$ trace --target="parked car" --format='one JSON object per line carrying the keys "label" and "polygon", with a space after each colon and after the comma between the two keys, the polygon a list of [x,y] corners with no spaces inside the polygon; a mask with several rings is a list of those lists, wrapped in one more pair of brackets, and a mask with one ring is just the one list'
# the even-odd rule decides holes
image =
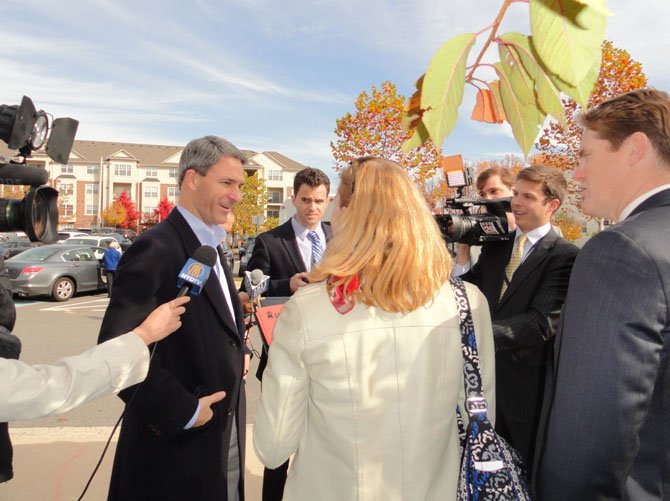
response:
{"label": "parked car", "polygon": [[86,245],[92,247],[97,247],[108,248],[110,243],[116,240],[113,236],[105,235],[87,235],[83,237],[73,237],[67,239],[62,243],[72,245]]}
{"label": "parked car", "polygon": [[227,242],[223,241],[220,245],[226,264],[232,273],[233,272],[234,262],[234,258],[232,249]]}
{"label": "parked car", "polygon": [[69,238],[75,237],[86,236],[89,234],[80,231],[70,230],[64,230],[58,232],[58,242],[61,242]]}
{"label": "parked car", "polygon": [[119,233],[132,242],[134,241],[137,236],[137,234],[134,230],[130,229],[118,228],[115,233]]}
{"label": "parked car", "polygon": [[243,277],[247,267],[248,262],[251,257],[255,243],[255,238],[247,240],[245,247],[245,252],[242,254],[241,249],[240,250],[240,257],[238,277]]}
{"label": "parked car", "polygon": [[253,248],[253,244],[255,241],[255,237],[246,237],[243,241],[240,246],[239,253],[240,258],[244,256],[246,253],[249,246]]}
{"label": "parked car", "polygon": [[26,250],[34,247],[39,244],[32,242],[28,240],[9,240],[4,242],[0,243],[0,251],[3,255],[5,259],[12,257]]}
{"label": "parked car", "polygon": [[121,247],[121,250],[124,251],[132,244],[132,241],[127,238],[123,235],[119,233],[111,233],[103,235],[107,237],[112,237],[116,239],[119,243]]}
{"label": "parked car", "polygon": [[[101,265],[95,250],[87,246],[60,243],[41,246],[29,249],[5,262],[12,292],[21,296],[49,295],[56,301],[65,301],[71,298],[75,293],[89,291],[97,291],[106,287],[101,279]],[[100,257],[103,249],[97,249]]]}

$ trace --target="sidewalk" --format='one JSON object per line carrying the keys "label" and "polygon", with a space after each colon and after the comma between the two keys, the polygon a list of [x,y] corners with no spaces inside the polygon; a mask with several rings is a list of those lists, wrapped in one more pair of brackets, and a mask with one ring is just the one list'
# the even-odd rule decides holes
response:
{"label": "sidewalk", "polygon": [[[106,441],[111,431],[111,427],[81,428],[13,428],[9,427],[14,447],[14,479],[4,484],[0,484],[0,498],[4,501],[64,501],[74,500],[78,498],[99,459]],[[247,501],[260,501],[261,497],[263,467],[253,451],[253,424],[247,425],[245,482]],[[106,499],[107,490],[116,443],[116,437],[111,444],[100,467],[84,498],[89,501],[101,501]]]}

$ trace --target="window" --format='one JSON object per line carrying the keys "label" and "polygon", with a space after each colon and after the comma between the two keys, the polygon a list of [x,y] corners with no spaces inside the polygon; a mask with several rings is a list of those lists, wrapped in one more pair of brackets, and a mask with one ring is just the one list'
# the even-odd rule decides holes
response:
{"label": "window", "polygon": [[93,196],[98,195],[99,191],[99,186],[96,184],[86,184],[85,187],[85,194]]}
{"label": "window", "polygon": [[86,204],[85,209],[85,215],[89,216],[98,214],[97,213],[97,206],[94,204]]}
{"label": "window", "polygon": [[584,234],[588,233],[588,222],[586,221],[582,221],[581,224],[581,233]]}
{"label": "window", "polygon": [[158,187],[156,186],[145,186],[144,189],[144,196],[148,198],[157,198],[158,196]]}
{"label": "window", "polygon": [[62,195],[73,195],[74,191],[74,185],[71,183],[59,183],[58,188],[59,194]]}
{"label": "window", "polygon": [[169,168],[169,177],[172,178],[176,178],[177,176],[177,168]]}
{"label": "window", "polygon": [[156,167],[147,167],[146,170],[146,177],[156,177],[158,176],[157,169]]}
{"label": "window", "polygon": [[132,168],[131,164],[114,164],[114,174],[117,176],[130,176],[131,174],[131,168]]}
{"label": "window", "polygon": [[277,210],[268,210],[267,213],[267,217],[270,218],[279,218],[279,211]]}
{"label": "window", "polygon": [[168,197],[168,198],[172,199],[176,199],[179,195],[178,187],[176,186],[169,186],[167,191]]}
{"label": "window", "polygon": [[87,174],[92,174],[94,175],[99,173],[99,167],[101,167],[97,164],[89,164],[86,166],[87,172]]}
{"label": "window", "polygon": [[269,170],[268,175],[268,179],[274,181],[282,181],[283,179],[283,171],[279,170]]}
{"label": "window", "polygon": [[142,210],[142,212],[148,214],[152,214],[154,209],[155,208],[147,205],[145,205]]}
{"label": "window", "polygon": [[65,204],[61,206],[63,211],[62,213],[64,217],[71,216],[73,215],[73,205],[69,204]]}
{"label": "window", "polygon": [[73,165],[71,164],[65,165],[61,164],[60,167],[60,173],[63,174],[72,174],[73,172]]}
{"label": "window", "polygon": [[280,189],[268,189],[268,199],[267,203],[274,204],[281,204],[282,202],[282,190]]}

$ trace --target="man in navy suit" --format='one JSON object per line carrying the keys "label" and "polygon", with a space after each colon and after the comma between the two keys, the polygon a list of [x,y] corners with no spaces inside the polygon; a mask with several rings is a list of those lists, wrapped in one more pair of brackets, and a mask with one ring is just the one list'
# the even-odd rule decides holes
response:
{"label": "man in navy suit", "polygon": [[[320,169],[306,168],[297,173],[294,179],[292,201],[297,212],[290,220],[279,226],[258,236],[255,242],[253,252],[247,266],[248,271],[257,269],[270,276],[269,287],[264,296],[273,297],[290,296],[299,288],[308,284],[306,276],[323,254],[327,241],[331,235],[330,225],[321,222],[329,202],[330,179]],[[263,501],[282,500],[288,466],[288,462],[274,470],[265,469],[263,483]],[[267,360],[267,353],[264,346],[256,376],[261,379]],[[242,287],[241,300],[245,301],[245,293]]]}
{"label": "man in navy suit", "polygon": [[542,401],[548,349],[557,327],[560,310],[566,294],[571,269],[578,251],[577,247],[557,235],[551,226],[550,219],[567,195],[567,183],[560,171],[544,166],[533,166],[520,171],[513,188],[512,209],[516,227],[509,241],[484,245],[479,260],[463,278],[477,285],[487,298],[491,313],[496,350],[496,430],[518,450],[530,471]]}
{"label": "man in navy suit", "polygon": [[657,500],[670,499],[670,95],[657,90],[642,89],[615,97],[582,115],[581,122],[584,128],[580,149],[580,160],[573,177],[581,185],[584,211],[592,216],[610,219],[617,223],[596,235],[583,247],[574,265],[560,328],[555,341],[554,354],[538,440],[536,490],[541,500],[594,499]]}
{"label": "man in navy suit", "polygon": [[[182,319],[182,327],[157,345],[145,382],[119,393],[126,406],[115,457],[109,493],[109,500],[244,500],[245,407],[244,368],[244,325],[241,304],[229,268],[218,259],[201,294],[192,298]],[[225,231],[220,226],[240,198],[243,181],[243,153],[223,138],[207,136],[190,142],[182,152],[179,168],[180,201],[166,219],[140,236],[124,254],[120,262],[111,299],[103,320],[99,337],[101,342],[129,331],[159,304],[174,298],[178,294],[177,277],[188,258],[203,244],[216,249]]]}

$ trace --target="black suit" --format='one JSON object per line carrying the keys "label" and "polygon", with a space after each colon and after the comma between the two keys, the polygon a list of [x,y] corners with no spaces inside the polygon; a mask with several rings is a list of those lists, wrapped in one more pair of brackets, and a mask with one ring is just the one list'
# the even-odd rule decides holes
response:
{"label": "black suit", "polygon": [[585,499],[670,500],[670,190],[665,190],[644,201],[629,217],[595,236],[586,243],[574,265],[559,331],[556,338],[537,447],[537,499],[548,500]]}
{"label": "black suit", "polygon": [[[307,269],[299,249],[291,218],[288,221],[277,227],[261,234],[256,239],[252,255],[246,268],[252,270],[259,269],[266,275],[270,276],[269,288],[265,295],[271,297],[292,296],[289,284],[290,278],[297,273],[306,272]],[[288,461],[276,469],[265,469],[263,481],[263,501],[281,500],[286,479]],[[262,375],[267,363],[267,353],[264,347],[259,363],[257,377],[262,380]],[[327,241],[331,236],[331,228],[329,224],[321,223]]]}
{"label": "black suit", "polygon": [[[236,417],[241,472],[244,464],[245,395],[242,377],[244,363],[242,310],[230,271],[223,266],[235,313],[233,319],[214,269],[202,293],[187,304],[180,329],[157,345],[146,381],[120,393],[127,404],[115,457],[108,499],[129,500],[159,500],[210,499],[219,501],[227,499],[227,464],[232,418]],[[175,297],[177,293],[177,277],[186,260],[201,244],[179,211],[174,209],[164,221],[140,236],[124,254],[118,269],[112,297],[103,321],[99,338],[100,343],[121,334],[140,324],[156,306]],[[220,390],[226,391],[226,398],[213,406],[214,416],[204,427],[182,430],[196,412],[199,398]],[[239,485],[240,499],[244,499],[242,480]]]}
{"label": "black suit", "polygon": [[565,298],[572,266],[578,252],[577,247],[556,235],[552,229],[536,245],[514,274],[503,296],[499,299],[506,266],[509,261],[514,245],[514,233],[509,241],[484,246],[478,261],[463,278],[477,285],[487,298],[491,313],[496,350],[496,428],[521,454],[529,469],[532,465],[532,457],[543,395],[548,343],[555,334],[561,307]]}

